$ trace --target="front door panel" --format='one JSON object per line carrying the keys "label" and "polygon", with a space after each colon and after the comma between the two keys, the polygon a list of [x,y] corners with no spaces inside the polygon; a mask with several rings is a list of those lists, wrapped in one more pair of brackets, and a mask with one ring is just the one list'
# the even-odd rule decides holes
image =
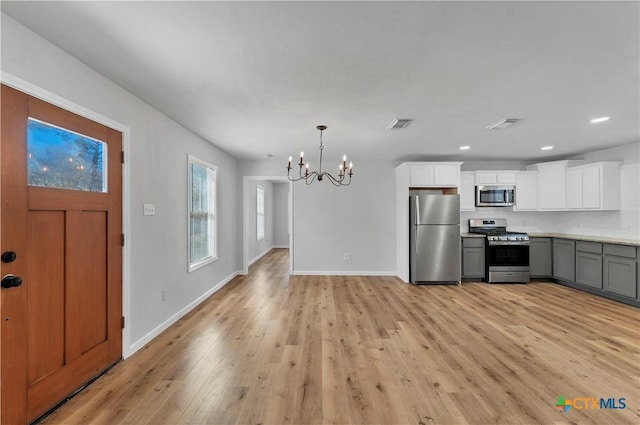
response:
{"label": "front door panel", "polygon": [[2,85],[2,160],[1,164],[2,188],[2,251],[16,251],[16,261],[1,265],[3,276],[9,273],[22,277],[23,285],[2,290],[0,303],[2,322],[0,371],[2,375],[0,419],[3,423],[25,423],[38,417],[121,357],[122,254],[121,249],[121,162],[122,138],[119,132]]}

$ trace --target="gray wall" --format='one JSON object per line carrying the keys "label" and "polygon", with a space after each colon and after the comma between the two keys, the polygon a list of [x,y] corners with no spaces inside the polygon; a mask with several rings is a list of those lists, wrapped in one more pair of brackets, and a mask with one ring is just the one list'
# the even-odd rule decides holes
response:
{"label": "gray wall", "polygon": [[[395,274],[395,180],[394,163],[390,161],[363,161],[358,163],[352,183],[349,187],[336,188],[326,181],[316,182],[309,186],[301,182],[293,184],[293,270],[295,274]],[[285,176],[285,164],[284,160],[240,161],[238,179],[242,182],[242,176]],[[351,260],[345,262],[343,254],[350,254]]]}
{"label": "gray wall", "polygon": [[289,247],[289,242],[288,220],[289,210],[289,183],[273,183],[273,246],[278,247]]}
{"label": "gray wall", "polygon": [[[124,339],[125,354],[137,348],[175,320],[204,295],[235,274],[240,267],[238,228],[239,216],[238,203],[240,188],[237,178],[237,164],[236,160],[159,112],[4,14],[2,14],[1,61],[2,71],[9,74],[130,128],[130,141],[126,165],[130,171],[130,186],[124,190],[130,209],[125,212],[125,219],[130,225],[125,254],[129,269],[130,296],[125,299],[131,306]],[[189,153],[218,167],[218,260],[191,273],[187,273],[187,157]],[[156,204],[156,215],[151,217],[142,215],[143,203]],[[167,300],[162,302],[162,290],[167,290]]]}

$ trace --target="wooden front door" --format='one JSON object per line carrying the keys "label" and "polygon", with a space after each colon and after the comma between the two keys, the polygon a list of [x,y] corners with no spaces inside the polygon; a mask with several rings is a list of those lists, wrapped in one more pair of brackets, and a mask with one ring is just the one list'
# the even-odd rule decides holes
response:
{"label": "wooden front door", "polygon": [[121,320],[122,314],[122,197],[121,180],[122,136],[119,132],[2,85],[1,106],[0,184],[1,188],[0,250],[3,255],[0,265],[3,287],[0,291],[0,391],[0,422],[4,424],[24,423],[34,420],[121,358],[122,346]]}

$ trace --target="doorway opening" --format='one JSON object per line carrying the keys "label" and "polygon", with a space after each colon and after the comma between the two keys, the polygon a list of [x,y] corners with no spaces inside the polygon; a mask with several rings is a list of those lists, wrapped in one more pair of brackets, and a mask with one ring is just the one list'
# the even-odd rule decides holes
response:
{"label": "doorway opening", "polygon": [[[250,265],[274,248],[287,248],[289,252],[289,275],[293,270],[293,205],[292,201],[293,189],[291,182],[284,176],[243,176],[243,262],[242,273],[247,274]],[[262,198],[264,209],[260,212],[259,205]]]}

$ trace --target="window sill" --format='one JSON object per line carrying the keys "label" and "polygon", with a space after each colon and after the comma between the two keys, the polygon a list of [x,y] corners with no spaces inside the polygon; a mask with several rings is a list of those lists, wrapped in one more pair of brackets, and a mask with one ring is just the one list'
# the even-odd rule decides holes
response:
{"label": "window sill", "polygon": [[188,269],[188,273],[190,273],[211,263],[217,260],[217,256],[213,257],[208,257],[197,262],[189,264]]}

